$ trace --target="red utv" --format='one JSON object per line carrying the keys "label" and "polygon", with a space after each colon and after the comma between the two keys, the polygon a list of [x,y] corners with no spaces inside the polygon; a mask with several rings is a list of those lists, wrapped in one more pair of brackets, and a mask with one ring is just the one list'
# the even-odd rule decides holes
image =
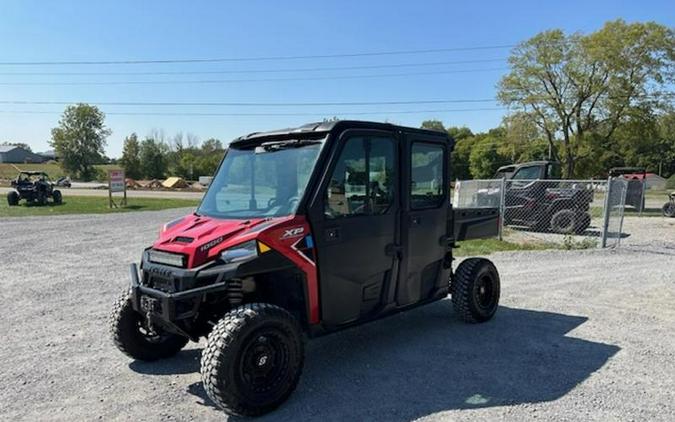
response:
{"label": "red utv", "polygon": [[453,248],[457,240],[495,235],[499,226],[497,209],[453,210],[449,196],[449,162],[454,142],[443,133],[370,122],[341,121],[312,124],[293,129],[252,134],[233,140],[197,212],[165,224],[156,242],[143,252],[140,268],[131,264],[131,286],[115,304],[112,319],[112,336],[117,347],[131,358],[150,361],[175,355],[190,340],[208,337],[201,361],[202,382],[210,398],[228,414],[259,415],[272,410],[286,400],[297,385],[304,359],[303,336],[315,337],[452,296],[454,308],[466,322],[487,322],[497,310],[500,291],[499,273],[489,260],[477,258],[466,259],[452,272]]}

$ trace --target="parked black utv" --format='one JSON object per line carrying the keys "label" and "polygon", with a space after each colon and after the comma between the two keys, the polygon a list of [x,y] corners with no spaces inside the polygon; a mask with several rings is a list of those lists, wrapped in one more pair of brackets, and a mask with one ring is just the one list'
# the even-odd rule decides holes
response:
{"label": "parked black utv", "polygon": [[[505,187],[503,216],[505,225],[526,227],[530,230],[568,234],[581,234],[590,226],[591,218],[589,211],[593,198],[592,186],[579,182],[560,180],[560,170],[559,163],[547,161],[535,161],[510,165],[499,168],[494,179],[505,179]],[[492,191],[478,192],[478,204],[498,204],[500,192],[493,189]]]}
{"label": "parked black utv", "polygon": [[11,183],[14,190],[8,193],[7,198],[9,206],[14,206],[18,205],[20,200],[24,199],[29,203],[34,203],[40,205],[46,205],[50,197],[55,205],[62,203],[62,196],[59,190],[54,189],[54,184],[46,173],[37,171],[21,171],[15,180]]}

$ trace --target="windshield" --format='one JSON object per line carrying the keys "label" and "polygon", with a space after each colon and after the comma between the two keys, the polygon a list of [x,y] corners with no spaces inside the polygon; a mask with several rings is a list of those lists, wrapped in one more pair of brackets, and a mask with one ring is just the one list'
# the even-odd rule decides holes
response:
{"label": "windshield", "polygon": [[244,149],[230,148],[227,153],[199,208],[196,213],[213,217],[242,219],[286,216],[294,213],[303,194],[314,166],[323,141],[312,140],[269,142],[254,148]]}

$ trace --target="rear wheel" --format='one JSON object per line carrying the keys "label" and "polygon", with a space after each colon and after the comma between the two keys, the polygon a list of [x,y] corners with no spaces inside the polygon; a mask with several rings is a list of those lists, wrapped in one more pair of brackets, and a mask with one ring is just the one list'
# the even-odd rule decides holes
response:
{"label": "rear wheel", "polygon": [[456,270],[452,279],[451,290],[453,306],[457,314],[466,322],[473,323],[484,322],[492,318],[498,307],[500,292],[500,279],[496,268],[492,262],[483,258],[470,258],[463,261]]}
{"label": "rear wheel", "polygon": [[7,199],[9,207],[10,206],[14,206],[18,205],[20,199],[19,194],[15,191],[10,191],[7,195]]}
{"label": "rear wheel", "polygon": [[574,210],[570,209],[563,209],[553,214],[551,218],[551,230],[558,233],[569,234],[573,233],[577,224],[577,214]]}
{"label": "rear wheel", "polygon": [[664,216],[669,217],[675,217],[675,203],[673,202],[668,202],[663,205],[662,210]]}
{"label": "rear wheel", "polygon": [[58,190],[54,190],[52,194],[54,204],[61,204],[62,202],[62,195],[60,191]]}
{"label": "rear wheel", "polygon": [[133,309],[130,292],[126,291],[114,305],[111,317],[111,334],[114,343],[121,352],[134,359],[150,361],[167,358],[176,354],[189,342],[188,338],[167,332],[158,327],[149,325],[144,317]]}
{"label": "rear wheel", "polygon": [[221,408],[231,415],[254,416],[264,414],[274,409],[286,400],[296,387],[301,373],[304,357],[304,347],[300,327],[294,317],[285,310],[277,306],[261,303],[255,303],[236,308],[227,313],[217,324],[209,336],[201,360],[201,373],[204,387],[209,397]]}

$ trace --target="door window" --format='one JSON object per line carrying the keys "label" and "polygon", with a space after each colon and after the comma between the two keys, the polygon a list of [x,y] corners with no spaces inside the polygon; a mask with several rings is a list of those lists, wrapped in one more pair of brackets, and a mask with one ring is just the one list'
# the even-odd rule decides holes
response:
{"label": "door window", "polygon": [[394,201],[395,165],[395,144],[393,138],[385,137],[355,137],[347,140],[334,169],[324,200],[324,211],[327,218],[336,218],[359,215],[378,215],[385,214],[390,208]]}
{"label": "door window", "polygon": [[518,170],[515,174],[513,178],[515,180],[535,180],[540,178],[541,168],[537,166],[530,167],[524,167]]}
{"label": "door window", "polygon": [[411,181],[410,188],[411,208],[416,209],[437,207],[442,204],[445,196],[444,169],[444,149],[442,145],[427,143],[413,143],[412,147],[411,166]]}

